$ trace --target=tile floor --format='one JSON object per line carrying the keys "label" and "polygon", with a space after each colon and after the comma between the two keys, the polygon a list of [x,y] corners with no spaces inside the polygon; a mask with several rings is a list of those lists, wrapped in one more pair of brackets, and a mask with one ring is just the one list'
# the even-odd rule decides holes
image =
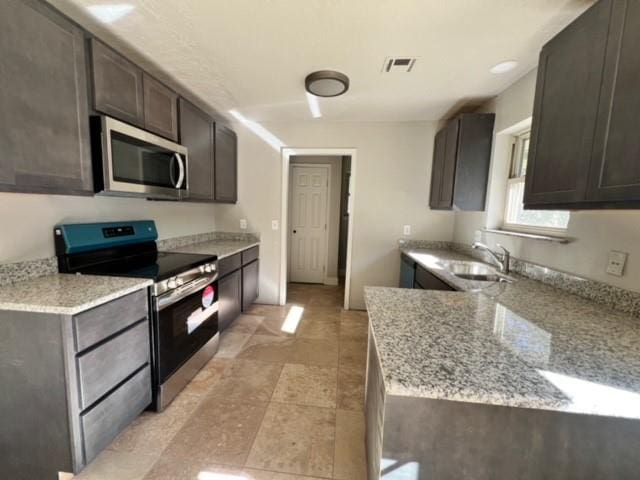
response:
{"label": "tile floor", "polygon": [[84,480],[305,480],[321,479],[362,480],[366,477],[363,410],[367,328],[367,313],[341,310],[343,287],[289,284],[289,302],[286,307],[255,305],[223,334],[220,351],[162,414],[145,412],[75,479]]}

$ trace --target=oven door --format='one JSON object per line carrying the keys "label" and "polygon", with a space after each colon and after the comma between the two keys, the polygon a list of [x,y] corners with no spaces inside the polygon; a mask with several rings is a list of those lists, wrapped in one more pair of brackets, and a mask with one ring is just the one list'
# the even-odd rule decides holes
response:
{"label": "oven door", "polygon": [[153,299],[154,314],[154,335],[156,339],[156,372],[160,385],[212,338],[218,333],[218,299],[217,276],[213,276],[202,279],[195,280],[179,288],[166,293]]}
{"label": "oven door", "polygon": [[179,199],[187,196],[188,189],[187,166],[187,148],[153,134],[103,115],[100,120],[104,193],[115,195],[132,195],[159,198]]}

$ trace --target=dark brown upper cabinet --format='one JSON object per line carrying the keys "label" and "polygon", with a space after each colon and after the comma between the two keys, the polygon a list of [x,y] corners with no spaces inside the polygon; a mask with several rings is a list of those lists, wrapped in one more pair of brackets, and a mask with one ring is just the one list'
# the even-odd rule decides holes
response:
{"label": "dark brown upper cabinet", "polygon": [[632,202],[627,206],[640,208],[640,136],[637,131],[640,117],[640,57],[637,52],[640,41],[640,1],[617,1],[612,2],[609,40],[607,47],[606,60],[595,133],[587,194],[587,202]]}
{"label": "dark brown upper cabinet", "polygon": [[178,95],[173,91],[149,75],[144,72],[143,77],[144,103],[144,118],[145,128],[150,131],[174,141],[178,141],[178,118],[177,109]]}
{"label": "dark brown upper cabinet", "polygon": [[144,101],[143,72],[139,67],[116,52],[95,39],[91,39],[91,58],[93,81],[93,94],[95,110],[129,123],[144,128]]}
{"label": "dark brown upper cabinet", "polygon": [[540,206],[579,202],[584,200],[587,186],[590,159],[606,50],[610,1],[601,1],[561,32],[543,47],[540,55],[533,115],[531,142],[527,167],[525,193],[525,204]]}
{"label": "dark brown upper cabinet", "polygon": [[430,206],[433,209],[467,211],[482,211],[485,207],[485,202],[495,115],[470,113],[461,115],[449,121],[445,127],[435,135],[430,197]]}
{"label": "dark brown upper cabinet", "polygon": [[640,138],[637,133],[640,107],[640,59],[637,54],[637,46],[640,41],[640,3],[629,0],[600,0],[543,47],[540,57],[534,109],[530,151],[525,186],[525,208],[556,209],[640,208]]}
{"label": "dark brown upper cabinet", "polygon": [[180,143],[188,148],[188,176],[189,196],[186,200],[211,201],[215,200],[214,193],[214,138],[213,121],[211,117],[197,107],[180,97],[179,105]]}
{"label": "dark brown upper cabinet", "polygon": [[44,3],[30,0],[5,0],[0,3],[0,93],[0,122],[0,191],[67,194],[93,194],[89,137],[89,112],[85,55],[84,31]]}
{"label": "dark brown upper cabinet", "polygon": [[146,73],[139,67],[118,53],[95,39],[91,39],[91,58],[93,82],[94,109],[110,116],[145,129],[174,141],[178,140],[178,95],[173,91]]}
{"label": "dark brown upper cabinet", "polygon": [[228,128],[216,123],[215,128],[215,201],[225,203],[233,203],[237,202],[237,138],[235,132]]}

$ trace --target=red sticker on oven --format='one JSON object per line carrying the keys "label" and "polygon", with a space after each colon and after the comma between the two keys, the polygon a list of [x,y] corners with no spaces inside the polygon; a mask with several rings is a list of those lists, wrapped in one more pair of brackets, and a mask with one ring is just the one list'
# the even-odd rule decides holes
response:
{"label": "red sticker on oven", "polygon": [[213,304],[215,293],[213,286],[209,285],[204,290],[202,296],[202,304],[204,308],[207,308]]}

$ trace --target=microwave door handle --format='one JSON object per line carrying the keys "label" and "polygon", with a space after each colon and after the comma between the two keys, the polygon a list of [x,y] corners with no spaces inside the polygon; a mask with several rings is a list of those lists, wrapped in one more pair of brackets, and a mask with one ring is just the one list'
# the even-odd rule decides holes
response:
{"label": "microwave door handle", "polygon": [[179,170],[179,175],[178,180],[175,186],[176,190],[181,188],[185,178],[185,167],[184,162],[182,157],[178,152],[174,153],[174,158],[176,158],[178,162]]}
{"label": "microwave door handle", "polygon": [[171,158],[169,165],[169,173],[170,181],[174,188],[179,188],[175,179],[174,172],[174,163],[176,160],[176,155],[178,154],[174,154]]}

